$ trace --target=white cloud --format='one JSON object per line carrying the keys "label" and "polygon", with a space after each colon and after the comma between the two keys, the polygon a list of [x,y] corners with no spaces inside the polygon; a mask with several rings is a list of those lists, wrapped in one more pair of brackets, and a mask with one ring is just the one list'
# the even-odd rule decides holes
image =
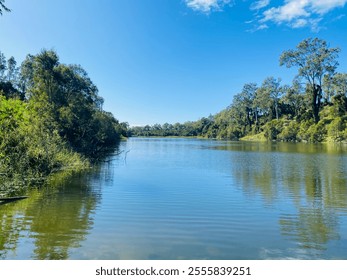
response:
{"label": "white cloud", "polygon": [[299,28],[304,27],[308,25],[308,20],[306,19],[300,18],[296,20],[295,20],[292,25],[293,28]]}
{"label": "white cloud", "polygon": [[344,7],[344,6],[347,2],[347,0],[317,0],[313,1],[309,1],[312,7],[312,10],[320,14],[324,14],[336,8],[341,7],[339,8]]}
{"label": "white cloud", "polygon": [[321,17],[323,15],[336,8],[340,8],[344,6],[347,2],[347,0],[286,0],[282,6],[277,7],[273,7],[264,11],[260,23],[270,22],[274,22],[278,24],[285,23],[292,27],[297,28],[307,26],[317,27],[317,17]]}
{"label": "white cloud", "polygon": [[264,8],[270,4],[270,0],[258,0],[260,1],[255,1],[255,2],[251,4],[250,9],[253,10],[259,10],[263,8]]}
{"label": "white cloud", "polygon": [[[296,28],[309,27],[313,31],[321,30],[319,26],[324,16],[329,12],[335,9],[342,8],[346,5],[347,0],[285,0],[281,1],[259,0],[256,1],[252,1],[249,8],[254,12],[254,19],[247,23],[255,22],[256,24],[255,30],[260,30],[268,28],[271,22],[279,25],[284,24],[292,28]],[[193,10],[208,14],[214,11],[221,11],[225,5],[232,4],[238,1],[232,0],[184,0],[184,3]],[[276,6],[274,6],[273,2],[282,3]]]}
{"label": "white cloud", "polygon": [[223,6],[230,3],[232,1],[230,0],[185,0],[186,5],[194,10],[199,11],[205,13],[209,13],[213,10],[221,10]]}
{"label": "white cloud", "polygon": [[262,24],[258,26],[256,26],[253,28],[246,31],[252,33],[253,33],[260,30],[264,30],[269,28],[270,27],[266,24]]}

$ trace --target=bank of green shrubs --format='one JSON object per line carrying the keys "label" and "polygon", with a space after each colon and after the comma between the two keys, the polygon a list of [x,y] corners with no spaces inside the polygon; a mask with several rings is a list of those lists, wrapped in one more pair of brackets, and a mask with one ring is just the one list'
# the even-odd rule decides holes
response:
{"label": "bank of green shrubs", "polygon": [[60,171],[72,170],[77,171],[89,167],[91,163],[98,160],[102,155],[115,147],[122,136],[126,134],[127,125],[119,123],[111,113],[102,110],[103,99],[99,96],[97,88],[92,82],[85,71],[79,65],[68,65],[60,63],[57,54],[53,51],[43,51],[37,55],[28,55],[20,67],[16,67],[13,57],[6,62],[4,55],[0,53],[0,189],[14,189],[21,185],[28,185],[32,182],[46,178],[51,174]]}

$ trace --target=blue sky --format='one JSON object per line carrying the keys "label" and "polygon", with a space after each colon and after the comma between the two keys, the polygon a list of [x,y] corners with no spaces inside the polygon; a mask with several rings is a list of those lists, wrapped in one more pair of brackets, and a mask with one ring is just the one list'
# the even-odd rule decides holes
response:
{"label": "blue sky", "polygon": [[246,82],[255,82],[259,84],[268,76],[281,77],[284,83],[291,83],[296,71],[279,66],[279,56],[283,51],[294,48],[302,40],[309,37],[319,37],[329,42],[330,47],[341,47],[339,72],[347,72],[347,0],[292,0],[276,1],[263,0],[257,1],[235,0],[51,0],[6,0],[5,4],[13,11],[0,17],[0,49],[7,57],[14,56],[20,63],[28,53],[35,54],[44,48],[56,50],[62,63],[73,63],[82,65],[99,89],[99,93],[105,100],[104,109],[111,112],[121,121],[126,121],[133,125],[141,125],[167,122],[172,123],[198,119],[218,112],[229,105],[234,94],[239,93]]}

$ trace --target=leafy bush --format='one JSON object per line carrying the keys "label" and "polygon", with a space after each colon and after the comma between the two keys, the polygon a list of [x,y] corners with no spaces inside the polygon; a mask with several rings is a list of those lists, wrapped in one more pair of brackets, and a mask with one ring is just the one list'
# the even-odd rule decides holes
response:
{"label": "leafy bush", "polygon": [[347,139],[346,136],[347,136],[346,131],[347,125],[346,121],[347,117],[346,116],[344,117],[339,117],[335,119],[327,126],[328,136],[333,140],[339,142]]}
{"label": "leafy bush", "polygon": [[277,136],[281,133],[283,128],[284,122],[283,120],[273,120],[269,122],[264,126],[264,136],[269,140],[277,140]]}
{"label": "leafy bush", "polygon": [[11,179],[19,176],[23,178],[28,177],[34,178],[47,176],[53,172],[63,169],[70,168],[78,169],[88,167],[88,161],[84,159],[78,154],[70,150],[56,130],[51,130],[45,127],[33,110],[31,110],[27,103],[16,99],[6,99],[0,96],[0,172],[2,176]]}
{"label": "leafy bush", "polygon": [[289,142],[294,142],[298,140],[298,138],[297,136],[299,132],[300,128],[300,124],[295,121],[292,121],[288,124],[290,125],[285,126],[280,134],[278,134],[277,139],[282,141]]}

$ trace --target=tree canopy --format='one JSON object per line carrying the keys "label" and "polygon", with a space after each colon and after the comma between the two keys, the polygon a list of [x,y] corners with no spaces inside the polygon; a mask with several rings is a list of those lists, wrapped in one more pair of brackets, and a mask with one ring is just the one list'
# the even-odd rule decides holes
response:
{"label": "tree canopy", "polygon": [[283,52],[280,58],[280,65],[286,65],[286,67],[298,67],[298,76],[306,79],[310,88],[311,96],[311,105],[313,117],[317,124],[319,120],[319,112],[321,104],[322,94],[322,85],[324,77],[331,77],[333,76],[338,65],[337,59],[340,48],[328,48],[327,42],[321,39],[315,38],[308,38],[299,43],[296,50],[291,50]]}
{"label": "tree canopy", "polygon": [[7,61],[5,55],[0,52],[0,175],[11,178],[21,176],[42,177],[61,169],[72,168],[76,169],[88,166],[90,162],[97,160],[107,151],[115,147],[127,128],[122,124],[110,113],[102,109],[103,99],[99,96],[97,87],[91,80],[85,70],[79,65],[61,63],[56,52],[51,50],[42,50],[38,55],[28,55],[19,67],[12,56]]}

